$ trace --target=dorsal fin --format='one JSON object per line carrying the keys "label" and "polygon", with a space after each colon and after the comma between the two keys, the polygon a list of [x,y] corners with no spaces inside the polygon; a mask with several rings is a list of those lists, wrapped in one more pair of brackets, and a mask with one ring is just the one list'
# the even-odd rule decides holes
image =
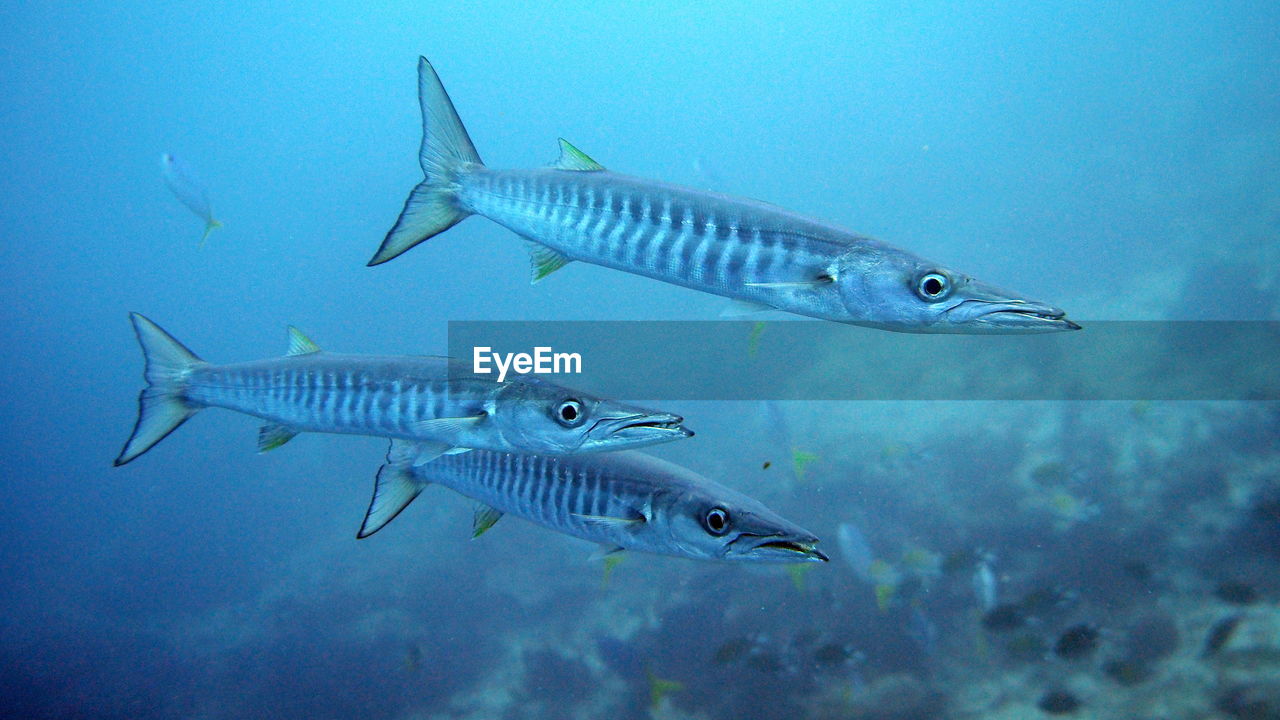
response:
{"label": "dorsal fin", "polygon": [[605,168],[561,137],[559,141],[560,149],[560,155],[552,167],[563,170],[578,171],[601,171]]}
{"label": "dorsal fin", "polygon": [[303,355],[320,352],[321,348],[317,345],[294,326],[288,326],[289,344],[287,356]]}

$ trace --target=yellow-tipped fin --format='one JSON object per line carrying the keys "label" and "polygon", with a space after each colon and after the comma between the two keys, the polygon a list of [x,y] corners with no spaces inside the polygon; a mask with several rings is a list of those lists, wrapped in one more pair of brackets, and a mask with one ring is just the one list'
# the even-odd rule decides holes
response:
{"label": "yellow-tipped fin", "polygon": [[651,707],[656,709],[669,694],[682,691],[685,688],[683,683],[676,681],[659,678],[650,671],[646,669],[646,674],[649,679]]}
{"label": "yellow-tipped fin", "polygon": [[535,284],[573,260],[559,251],[533,241],[525,241],[530,254],[531,272],[531,284]]}
{"label": "yellow-tipped fin", "polygon": [[748,340],[748,357],[755,357],[759,349],[760,341],[766,326],[766,322],[758,321],[752,325]]}
{"label": "yellow-tipped fin", "polygon": [[500,511],[485,504],[478,504],[475,509],[473,520],[473,539],[478,537],[490,529],[504,514]]}
{"label": "yellow-tipped fin", "polygon": [[215,219],[211,218],[207,220],[201,239],[199,242],[199,247],[203,247],[210,233],[216,229],[223,227],[223,223]]}
{"label": "yellow-tipped fin", "polygon": [[878,609],[882,612],[886,612],[891,605],[896,592],[896,588],[893,584],[881,583],[875,586],[874,590]]}
{"label": "yellow-tipped fin", "polygon": [[612,551],[608,554],[604,556],[602,564],[603,570],[602,575],[601,588],[603,589],[608,586],[614,568],[624,560],[625,557],[620,548]]}
{"label": "yellow-tipped fin", "polygon": [[806,587],[805,576],[815,565],[808,563],[796,563],[788,565],[787,570],[793,585],[797,591],[803,593]]}
{"label": "yellow-tipped fin", "polygon": [[298,329],[291,325],[288,328],[289,343],[286,355],[291,356],[310,354],[320,352],[321,348]]}
{"label": "yellow-tipped fin", "polygon": [[268,423],[260,427],[258,437],[258,453],[264,453],[282,446],[297,435],[299,431],[285,425],[274,423]]}
{"label": "yellow-tipped fin", "polygon": [[795,475],[797,480],[803,481],[807,466],[819,458],[817,455],[793,448],[792,458]]}
{"label": "yellow-tipped fin", "polygon": [[605,168],[564,139],[559,138],[560,154],[553,167],[557,169],[575,171],[601,171]]}

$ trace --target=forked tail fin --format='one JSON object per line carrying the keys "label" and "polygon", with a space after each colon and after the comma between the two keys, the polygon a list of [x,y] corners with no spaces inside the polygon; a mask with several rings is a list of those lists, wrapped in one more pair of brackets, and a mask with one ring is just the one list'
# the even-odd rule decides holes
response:
{"label": "forked tail fin", "polygon": [[143,351],[145,362],[144,376],[148,385],[139,395],[139,413],[133,432],[113,465],[119,466],[125,464],[144,453],[169,434],[201,408],[187,404],[183,396],[186,378],[194,367],[205,364],[202,360],[160,327],[139,313],[131,313],[130,318]]}
{"label": "forked tail fin", "polygon": [[211,217],[207,221],[199,244],[200,248],[204,246],[205,242],[209,236],[214,230],[222,227],[223,223]]}
{"label": "forked tail fin", "polygon": [[423,121],[423,135],[420,151],[420,162],[425,178],[411,193],[399,218],[368,265],[382,264],[466,218],[470,213],[458,207],[456,200],[458,173],[468,165],[481,165],[482,161],[474,147],[452,103],[434,70],[426,58],[419,58],[419,97]]}

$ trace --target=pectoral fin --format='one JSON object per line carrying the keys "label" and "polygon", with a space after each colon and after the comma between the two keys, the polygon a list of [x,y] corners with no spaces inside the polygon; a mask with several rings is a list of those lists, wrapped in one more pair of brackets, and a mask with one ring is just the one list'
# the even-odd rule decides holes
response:
{"label": "pectoral fin", "polygon": [[412,441],[399,439],[392,439],[387,455],[387,464],[409,470],[426,464],[442,455],[469,452],[472,448],[454,446],[448,443],[442,442]]}
{"label": "pectoral fin", "polygon": [[484,412],[474,416],[438,418],[419,421],[412,424],[413,431],[423,435],[446,436],[456,436],[470,431],[487,416]]}
{"label": "pectoral fin", "polygon": [[420,467],[445,454],[450,454],[455,448],[447,443],[431,442],[419,442],[415,444],[416,449],[414,453],[407,463],[407,467],[414,468]]}
{"label": "pectoral fin", "polygon": [[620,517],[582,514],[572,513],[573,517],[577,518],[587,523],[604,527],[611,527],[628,528],[646,522],[647,519],[643,516],[635,517]]}
{"label": "pectoral fin", "polygon": [[744,287],[781,289],[790,288],[809,288],[823,286],[834,282],[834,278],[828,275],[823,275],[816,278],[790,281],[768,282],[745,282]]}

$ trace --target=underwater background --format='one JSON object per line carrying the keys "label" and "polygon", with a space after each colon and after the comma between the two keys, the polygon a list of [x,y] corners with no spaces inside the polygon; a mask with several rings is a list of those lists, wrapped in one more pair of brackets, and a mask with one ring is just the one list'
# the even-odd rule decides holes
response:
{"label": "underwater background", "polygon": [[[355,540],[386,441],[306,434],[271,454],[254,453],[257,420],[228,412],[205,412],[129,467],[110,468],[134,421],[143,362],[126,313],[145,312],[204,358],[221,363],[283,354],[290,322],[328,349],[365,353],[443,353],[448,320],[716,319],[725,300],[581,262],[530,288],[525,250],[509,231],[475,218],[385,267],[364,267],[419,178],[415,62],[421,53],[435,64],[481,154],[494,168],[546,165],[562,136],[616,171],[758,198],[879,238],[1063,308],[1080,321],[1280,320],[1280,5],[1175,1],[1119,3],[366,3],[11,3],[1,8],[0,281],[4,492],[0,554],[0,708],[6,718],[1024,718],[1048,715],[1136,719],[1280,716],[1280,416],[1273,402],[685,402],[676,407],[699,436],[651,450],[752,496],[816,533],[834,561],[789,572],[632,554],[606,574],[587,544],[514,519],[471,541],[469,500],[435,487],[373,539]],[[200,246],[202,223],[164,187],[161,154],[178,156],[206,189],[220,227]],[[878,332],[831,324],[833,334]]]}

